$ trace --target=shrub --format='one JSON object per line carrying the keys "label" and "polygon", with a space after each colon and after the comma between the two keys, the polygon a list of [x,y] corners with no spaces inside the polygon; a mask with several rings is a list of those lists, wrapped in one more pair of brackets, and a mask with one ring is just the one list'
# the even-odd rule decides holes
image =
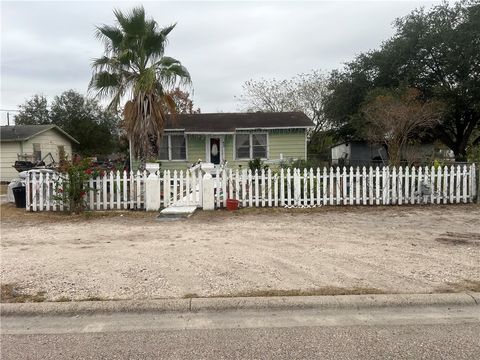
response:
{"label": "shrub", "polygon": [[248,165],[253,174],[256,171],[260,172],[263,168],[265,171],[269,168],[268,164],[264,164],[264,162],[260,159],[259,158],[255,158],[255,159],[249,161]]}
{"label": "shrub", "polygon": [[92,162],[86,159],[84,160],[73,162],[65,161],[60,168],[60,174],[55,184],[56,195],[52,198],[61,202],[67,212],[79,214],[85,209],[86,205],[85,196],[90,190],[88,183],[90,178],[102,175],[101,170],[92,166]]}

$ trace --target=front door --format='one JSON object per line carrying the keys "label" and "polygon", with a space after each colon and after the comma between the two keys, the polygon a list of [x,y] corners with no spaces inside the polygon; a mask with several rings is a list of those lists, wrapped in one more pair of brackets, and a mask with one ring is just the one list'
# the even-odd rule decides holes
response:
{"label": "front door", "polygon": [[221,162],[221,139],[219,138],[210,138],[209,148],[210,156],[210,162],[218,166]]}

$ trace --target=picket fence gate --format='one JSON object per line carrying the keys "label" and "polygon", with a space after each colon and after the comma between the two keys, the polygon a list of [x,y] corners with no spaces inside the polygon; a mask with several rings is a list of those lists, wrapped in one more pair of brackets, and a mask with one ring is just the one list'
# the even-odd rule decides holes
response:
{"label": "picket fence gate", "polygon": [[[227,198],[238,199],[241,207],[313,207],[327,205],[394,205],[417,204],[447,204],[472,202],[477,196],[477,181],[475,164],[470,165],[443,167],[402,167],[350,168],[297,169],[263,170],[253,172],[249,170],[215,169],[213,173],[215,204],[217,208],[225,207]],[[145,182],[147,178],[147,171],[132,173],[116,171],[90,180],[84,198],[88,209],[93,210],[140,210],[145,209]],[[203,183],[203,174],[200,170],[188,171],[164,171],[155,175],[155,179],[160,182],[160,200],[161,207],[167,207],[171,205],[187,205],[202,206]],[[58,201],[62,180],[59,175],[30,172],[27,183],[27,211],[59,211],[64,210],[62,203]]]}

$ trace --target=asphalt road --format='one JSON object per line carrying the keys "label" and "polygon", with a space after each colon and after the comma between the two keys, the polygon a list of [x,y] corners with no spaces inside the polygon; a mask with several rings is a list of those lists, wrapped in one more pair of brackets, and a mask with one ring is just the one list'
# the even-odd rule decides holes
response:
{"label": "asphalt road", "polygon": [[275,311],[235,311],[188,313],[101,314],[93,316],[47,316],[43,317],[11,316],[1,318],[1,356],[2,360],[13,359],[345,359],[472,359],[480,357],[480,306],[464,306],[460,307],[420,307],[325,311],[315,310]]}

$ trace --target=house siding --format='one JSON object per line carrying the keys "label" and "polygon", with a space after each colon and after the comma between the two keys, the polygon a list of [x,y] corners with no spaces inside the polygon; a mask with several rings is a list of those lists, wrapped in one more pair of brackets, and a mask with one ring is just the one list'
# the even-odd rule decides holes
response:
{"label": "house siding", "polygon": [[306,159],[306,145],[305,130],[291,130],[293,131],[279,132],[274,132],[270,134],[269,147],[269,159],[272,160],[280,159],[280,156],[282,153],[283,159],[293,159],[291,160],[300,159]]}
{"label": "house siding", "polygon": [[[284,160],[290,160],[305,159],[306,153],[305,129],[294,129],[290,130],[259,131],[262,133],[268,133],[268,161],[279,161],[282,155]],[[206,135],[187,135],[187,161],[161,161],[161,170],[180,170],[185,169],[200,159],[207,162],[206,145]],[[236,160],[234,152],[234,135],[223,135],[224,141],[224,156],[230,168],[248,167],[248,160]]]}
{"label": "house siding", "polygon": [[[19,142],[1,142],[1,182],[8,182],[15,178],[18,178],[18,172],[13,167],[14,163],[18,160],[18,154],[33,155],[33,144],[40,144],[42,158],[49,153],[51,153],[56,163],[60,160],[59,158],[58,145],[64,145],[65,153],[70,160],[72,156],[72,146],[70,140],[59,133],[58,131],[51,129],[31,138],[27,141]],[[46,159],[45,163],[49,164],[49,159]]]}
{"label": "house siding", "polygon": [[1,173],[1,181],[5,182],[17,177],[18,172],[12,167],[17,159],[17,154],[21,152],[20,142],[9,142],[5,143],[1,143],[1,169],[0,167]]}

